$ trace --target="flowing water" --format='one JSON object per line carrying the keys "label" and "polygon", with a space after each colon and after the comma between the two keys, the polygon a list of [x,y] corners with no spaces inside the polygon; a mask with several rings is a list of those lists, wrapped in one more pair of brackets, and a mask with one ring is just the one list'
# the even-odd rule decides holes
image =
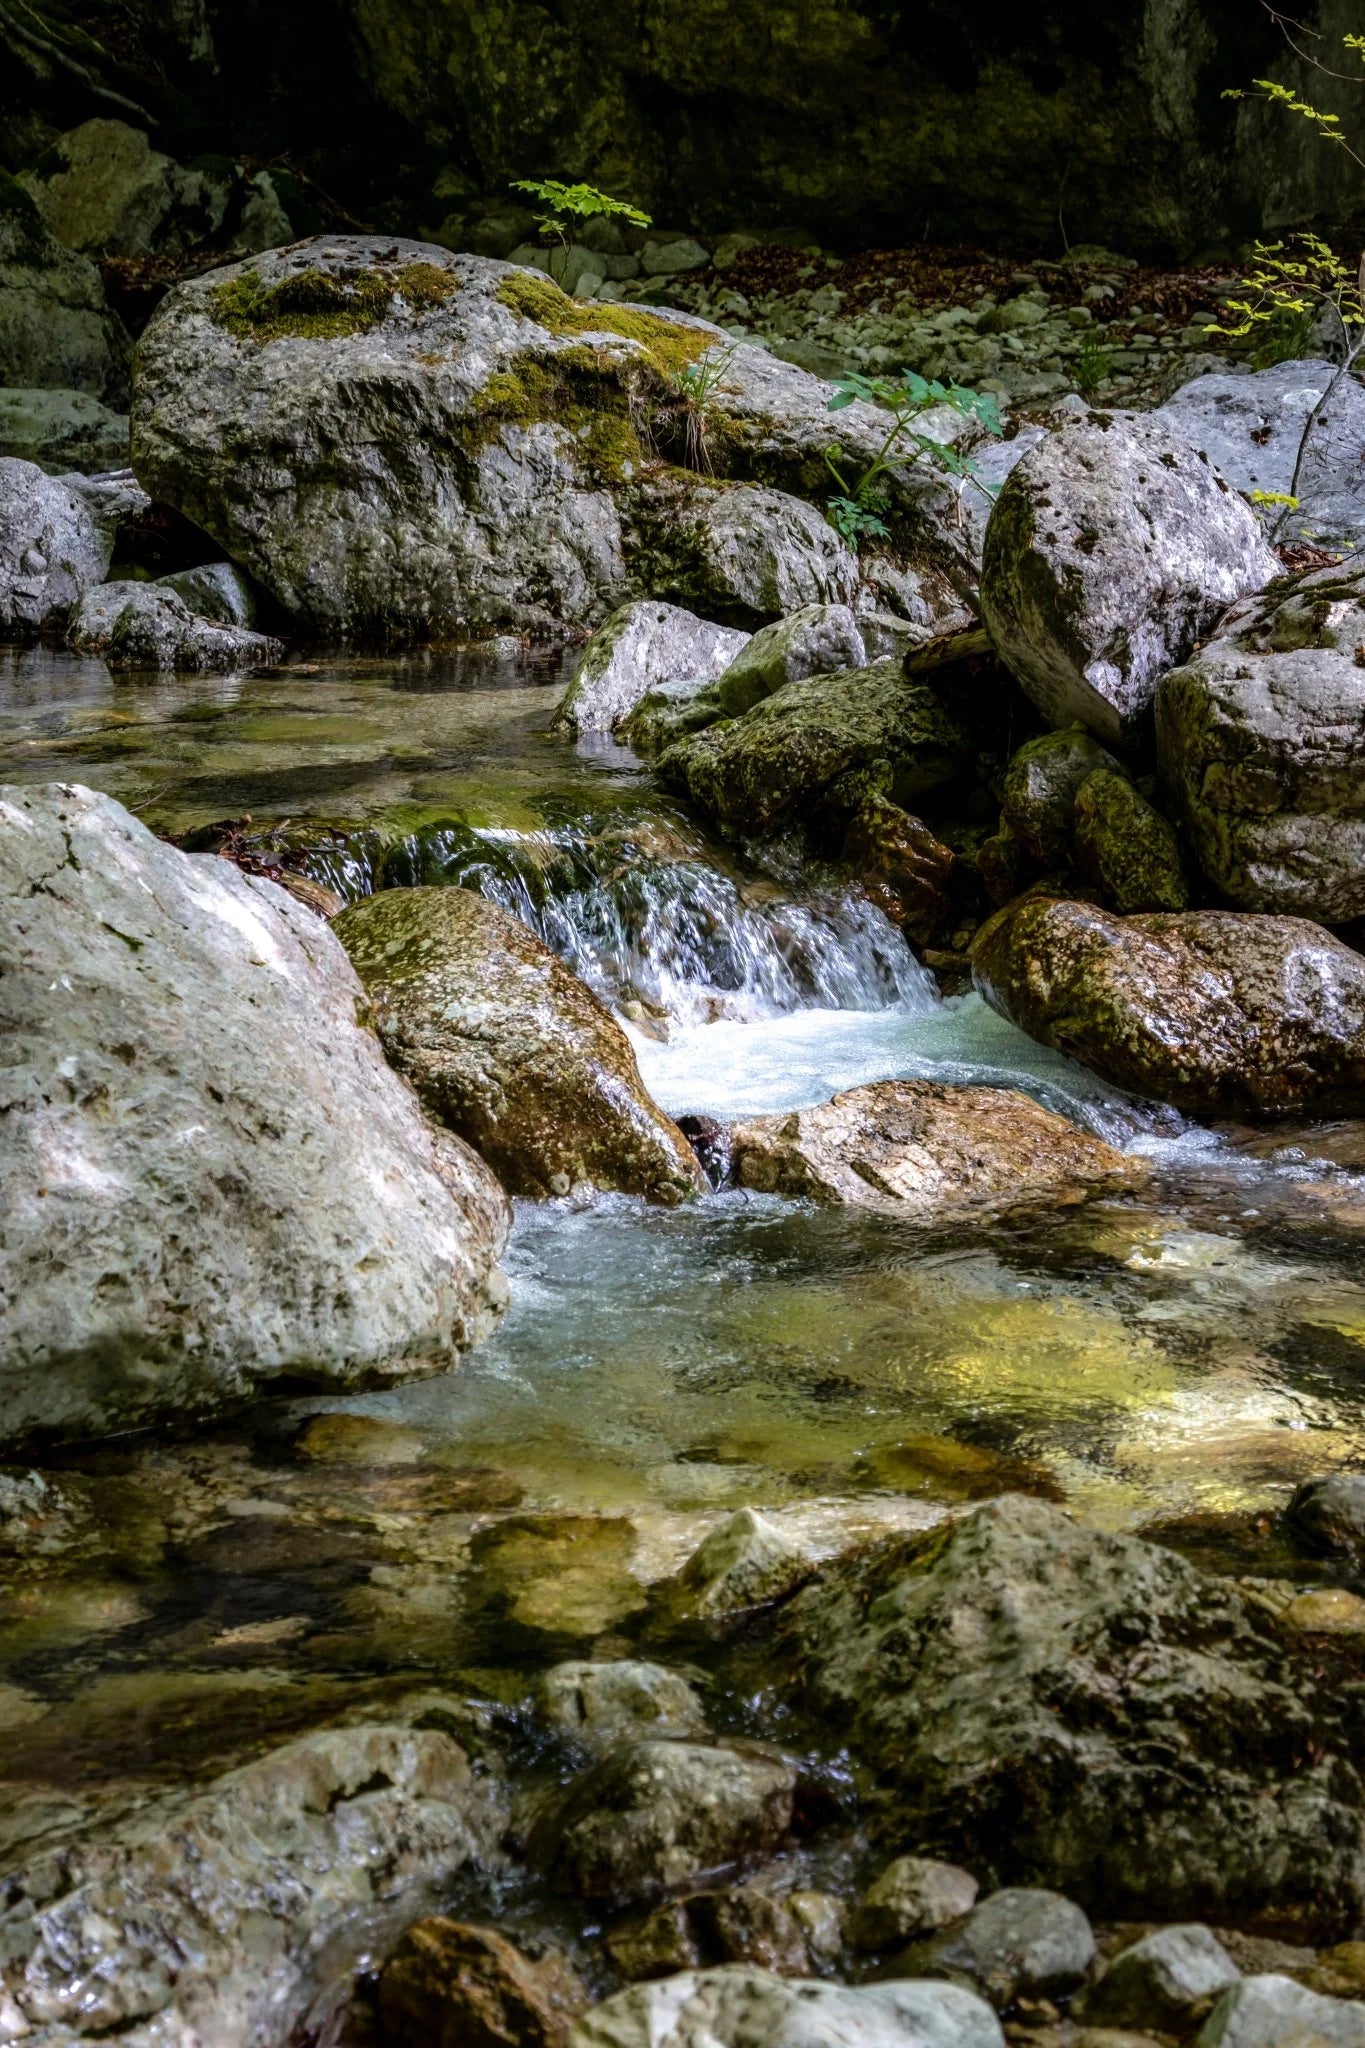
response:
{"label": "flowing water", "polygon": [[725,1117],[790,1108],[871,1079],[906,1074],[1016,1086],[1153,1162],[1148,1193],[1003,1225],[915,1230],[894,1221],[725,1192],[669,1213],[618,1198],[521,1207],[508,1257],[513,1304],[500,1330],[457,1374],[374,1397],[278,1403],[182,1442],[134,1442],[70,1461],[60,1476],[88,1532],[45,1576],[36,1562],[0,1592],[0,1715],[13,1776],[70,1792],[127,1771],[197,1768],[255,1737],[415,1679],[515,1696],[529,1663],[629,1639],[649,1581],[672,1569],[722,1513],[754,1504],[828,1552],[855,1531],[928,1522],[951,1503],[1014,1484],[1050,1492],[1112,1526],[1163,1521],[1193,1544],[1217,1517],[1276,1506],[1296,1479],[1365,1451],[1365,1148],[1350,1126],[1265,1134],[1200,1131],[1034,1045],[969,994],[946,997],[882,915],[827,877],[760,874],[703,837],[621,749],[576,750],[548,731],[564,663],[500,644],[455,655],[311,664],[247,679],[113,679],[99,662],[40,651],[0,654],[0,781],[81,780],[112,793],[168,834],[249,816],[256,842],[347,896],[422,881],[476,886],[526,919],[624,1016],[648,1086],[667,1109]]}

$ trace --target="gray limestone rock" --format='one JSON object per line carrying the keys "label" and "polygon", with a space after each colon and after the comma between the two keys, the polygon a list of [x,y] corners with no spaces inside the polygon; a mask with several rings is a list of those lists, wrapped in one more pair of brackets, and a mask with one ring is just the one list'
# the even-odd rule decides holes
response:
{"label": "gray limestone rock", "polygon": [[453,1136],[433,1130],[365,1027],[362,986],[329,928],[280,889],[212,856],[187,856],[164,844],[113,800],[76,787],[0,791],[0,892],[7,1048],[0,1135],[0,1440],[38,1431],[90,1436],[242,1401],[281,1377],[348,1389],[446,1368],[485,1330],[507,1291],[496,1267],[509,1222],[506,1198],[484,1165]]}
{"label": "gray limestone rock", "polygon": [[1264,587],[1280,569],[1247,505],[1194,449],[1145,419],[1092,412],[1049,435],[1014,467],[994,507],[986,534],[981,586],[982,611],[998,651],[1044,714],[1058,726],[1078,719],[1107,744],[1132,744],[1143,739],[1160,676],[1186,658],[1232,602]]}
{"label": "gray limestone rock", "polygon": [[[77,651],[101,655],[112,667],[175,672],[230,672],[269,665],[281,659],[284,645],[277,639],[197,614],[176,589],[153,583],[130,581],[101,584],[85,592],[74,608],[68,626],[68,641]],[[206,602],[221,604],[218,594],[208,593]]]}
{"label": "gray limestone rock", "polygon": [[555,721],[573,733],[607,733],[627,719],[647,693],[655,693],[669,704],[683,703],[721,675],[748,641],[745,632],[717,625],[677,606],[653,600],[636,600],[613,613],[587,642]]}

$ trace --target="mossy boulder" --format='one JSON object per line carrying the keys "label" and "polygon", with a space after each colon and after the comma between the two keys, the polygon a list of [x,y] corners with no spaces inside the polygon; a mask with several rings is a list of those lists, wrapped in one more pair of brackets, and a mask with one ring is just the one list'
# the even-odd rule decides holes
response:
{"label": "mossy boulder", "polygon": [[1002,820],[1022,849],[1041,866],[1053,865],[1069,857],[1075,820],[1075,800],[1080,787],[1095,770],[1118,766],[1112,755],[1081,725],[1073,725],[1026,742],[1011,758],[1006,774],[1002,799]]}
{"label": "mossy boulder", "polygon": [[525,925],[480,896],[456,887],[383,890],[346,910],[333,925],[369,992],[377,1028],[391,1063],[412,1081],[429,1112],[475,1148],[514,1195],[562,1196],[580,1183],[672,1204],[706,1187],[700,1167],[685,1138],[645,1093],[628,1038],[598,999]]}
{"label": "mossy boulder", "polygon": [[1306,1110],[1323,1115],[1365,1115],[1365,957],[1307,920],[1214,910],[1119,917],[1090,904],[1041,896],[1020,897],[981,928],[971,952],[975,985],[992,1006],[1038,1040],[1070,1055],[1119,1086],[1171,1103],[1190,1114],[1272,1117]]}
{"label": "mossy boulder", "polygon": [[950,782],[966,763],[969,747],[966,734],[929,687],[907,676],[900,661],[891,658],[866,667],[792,681],[739,717],[719,722],[666,750],[657,763],[659,777],[731,833],[762,836],[796,824],[839,835],[869,796],[881,795],[903,805]]}
{"label": "mossy boulder", "polygon": [[0,387],[86,392],[120,406],[126,397],[131,344],[119,318],[108,308],[99,271],[89,258],[59,245],[24,188],[0,169]]}
{"label": "mossy boulder", "polygon": [[1141,911],[1179,911],[1188,907],[1190,895],[1178,840],[1172,827],[1125,775],[1114,769],[1098,769],[1083,782],[1076,794],[1073,846],[1077,866],[1121,915]]}

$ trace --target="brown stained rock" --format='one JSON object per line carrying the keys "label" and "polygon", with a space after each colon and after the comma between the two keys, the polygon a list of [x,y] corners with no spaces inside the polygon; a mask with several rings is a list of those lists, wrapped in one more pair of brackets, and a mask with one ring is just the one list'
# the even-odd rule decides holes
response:
{"label": "brown stained rock", "polygon": [[707,1187],[699,1162],[680,1132],[643,1090],[630,1041],[597,997],[520,921],[469,890],[430,887],[384,891],[351,907],[333,924],[373,1001],[376,1025],[390,1062],[413,1083],[430,1113],[473,1145],[512,1193],[547,1198],[584,1183],[671,1204]]}
{"label": "brown stained rock", "polygon": [[379,2011],[385,2048],[561,2048],[575,2019],[590,2004],[586,1992],[564,1959],[555,1955],[534,1963],[497,1931],[434,1915],[412,1927],[386,1964],[379,1981]]}
{"label": "brown stained rock", "polygon": [[852,865],[872,901],[917,943],[930,941],[951,915],[949,889],[956,862],[952,850],[939,841],[927,825],[884,797],[870,796],[855,814],[845,839],[844,856]]}
{"label": "brown stained rock", "polygon": [[788,1902],[754,1883],[722,1890],[699,1892],[666,1903],[644,1918],[632,1920],[613,1930],[605,1942],[609,1953],[623,1974],[634,1981],[668,1976],[682,1970],[721,1964],[749,1964],[789,1978],[812,1974],[812,1951],[801,1918]]}
{"label": "brown stained rock", "polygon": [[1307,1110],[1350,1116],[1365,1111],[1365,958],[1319,926],[1302,919],[1213,911],[1120,917],[1079,901],[1028,896],[1007,907],[984,925],[971,949],[975,984],[990,1005],[1040,1041],[1068,1054],[1118,1085],[1166,1101],[1193,1115],[1229,1114],[1261,1118]]}
{"label": "brown stained rock", "polygon": [[1098,1193],[1132,1185],[1142,1167],[1016,1091],[900,1079],[851,1090],[809,1109],[754,1119],[735,1128],[734,1175],[740,1186],[841,1205],[868,1207],[926,1222],[951,1213],[1078,1202]]}

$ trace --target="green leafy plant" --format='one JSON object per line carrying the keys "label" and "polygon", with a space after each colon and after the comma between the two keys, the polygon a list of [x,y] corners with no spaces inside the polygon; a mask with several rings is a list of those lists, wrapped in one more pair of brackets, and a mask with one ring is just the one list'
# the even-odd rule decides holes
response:
{"label": "green leafy plant", "polygon": [[688,466],[700,472],[711,473],[713,469],[708,441],[709,407],[732,363],[737,350],[737,343],[728,348],[708,350],[704,355],[672,372],[668,380],[681,402],[684,419],[685,456]]}
{"label": "green leafy plant", "polygon": [[1362,280],[1321,237],[1306,231],[1273,243],[1256,243],[1241,287],[1242,297],[1228,300],[1225,318],[1206,330],[1227,339],[1253,341],[1252,363],[1257,369],[1302,356],[1317,322],[1326,314],[1337,327],[1343,354],[1350,356],[1358,347],[1360,331],[1365,330],[1365,304],[1362,300]]}
{"label": "green leafy plant", "polygon": [[852,547],[865,537],[888,537],[885,515],[891,507],[890,478],[914,464],[925,463],[957,484],[960,518],[962,491],[972,486],[990,498],[994,492],[980,482],[974,460],[917,428],[916,422],[925,414],[942,406],[973,420],[994,436],[1003,432],[998,406],[994,396],[925,378],[907,369],[896,379],[850,373],[838,379],[827,409],[836,413],[861,400],[891,414],[891,422],[880,447],[855,476],[844,448],[836,442],[822,450],[823,459],[839,491],[827,501],[827,517]]}
{"label": "green leafy plant", "polygon": [[1086,340],[1075,363],[1075,382],[1078,395],[1088,399],[1103,386],[1113,374],[1113,359],[1109,352],[1098,341]]}
{"label": "green leafy plant", "polygon": [[575,233],[589,220],[596,218],[621,221],[641,229],[651,226],[651,216],[631,203],[617,199],[586,183],[571,184],[558,180],[524,180],[513,181],[511,189],[525,193],[539,201],[545,210],[535,218],[543,239],[559,243],[562,279]]}

